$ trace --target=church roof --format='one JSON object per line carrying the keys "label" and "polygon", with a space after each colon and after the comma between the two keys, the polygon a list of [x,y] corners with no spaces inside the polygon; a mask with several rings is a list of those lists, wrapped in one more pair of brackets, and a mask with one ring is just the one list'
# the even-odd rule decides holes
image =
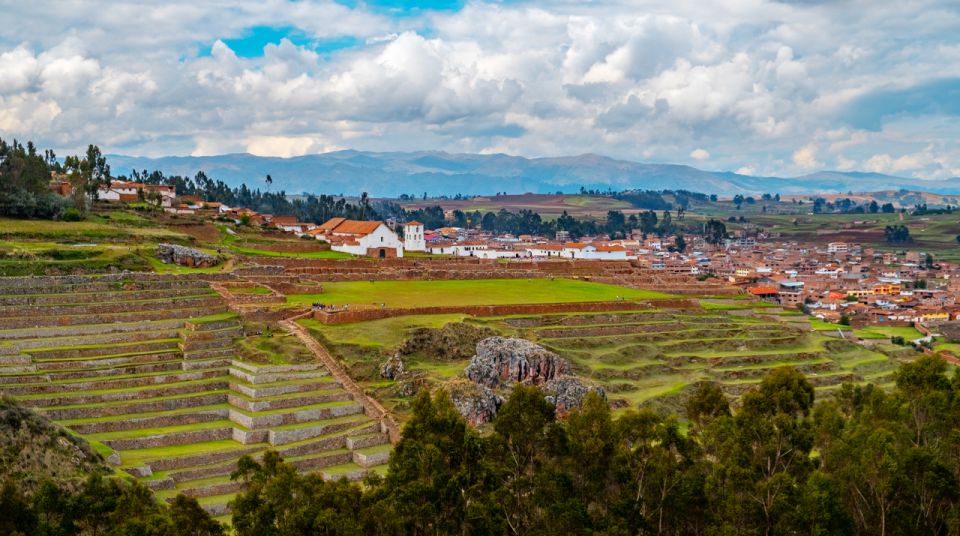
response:
{"label": "church roof", "polygon": [[331,234],[365,236],[375,231],[383,223],[380,221],[366,221],[348,220],[344,218],[332,218],[323,224],[318,228],[320,232],[325,235]]}

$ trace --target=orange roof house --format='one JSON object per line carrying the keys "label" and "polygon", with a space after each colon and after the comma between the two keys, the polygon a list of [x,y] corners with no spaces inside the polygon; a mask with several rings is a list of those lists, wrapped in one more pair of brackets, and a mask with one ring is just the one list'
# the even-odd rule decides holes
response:
{"label": "orange roof house", "polygon": [[754,287],[747,289],[750,294],[757,296],[761,296],[776,295],[779,290],[771,286],[760,286],[758,287]]}

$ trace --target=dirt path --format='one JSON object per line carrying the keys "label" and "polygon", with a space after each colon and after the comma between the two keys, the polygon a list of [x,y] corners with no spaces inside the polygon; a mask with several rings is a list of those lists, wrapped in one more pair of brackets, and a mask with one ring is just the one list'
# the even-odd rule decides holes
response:
{"label": "dirt path", "polygon": [[331,356],[323,346],[310,336],[306,329],[295,322],[305,314],[289,319],[278,322],[287,332],[297,336],[304,345],[323,363],[337,381],[352,395],[354,399],[362,403],[367,414],[381,422],[382,427],[386,429],[392,443],[396,443],[400,437],[400,427],[392,415],[376,400],[366,394],[346,372],[335,358]]}

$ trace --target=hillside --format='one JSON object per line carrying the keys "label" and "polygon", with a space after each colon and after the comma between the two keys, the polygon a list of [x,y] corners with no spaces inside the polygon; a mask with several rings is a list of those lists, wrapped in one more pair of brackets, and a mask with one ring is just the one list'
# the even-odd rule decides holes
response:
{"label": "hillside", "polygon": [[929,181],[862,172],[821,172],[794,178],[750,176],[727,172],[706,171],[684,165],[639,163],[590,154],[550,158],[528,158],[505,155],[454,154],[443,152],[400,152],[378,153],[348,150],[290,158],[262,157],[246,154],[150,158],[113,155],[109,158],[114,173],[128,174],[133,170],[160,170],[167,174],[191,176],[202,170],[209,176],[237,186],[245,182],[251,187],[260,186],[267,173],[273,178],[273,189],[296,193],[356,194],[364,190],[377,197],[393,197],[406,194],[454,195],[458,193],[488,195],[503,191],[511,193],[549,193],[578,191],[581,186],[591,189],[682,189],[715,194],[779,192],[783,194],[911,189],[948,194],[960,193],[960,179]]}
{"label": "hillside", "polygon": [[0,480],[17,482],[21,490],[32,491],[46,478],[68,487],[76,487],[89,475],[97,473],[106,474],[113,473],[100,454],[96,453],[87,442],[32,410],[20,405],[8,396],[1,396],[0,401]]}

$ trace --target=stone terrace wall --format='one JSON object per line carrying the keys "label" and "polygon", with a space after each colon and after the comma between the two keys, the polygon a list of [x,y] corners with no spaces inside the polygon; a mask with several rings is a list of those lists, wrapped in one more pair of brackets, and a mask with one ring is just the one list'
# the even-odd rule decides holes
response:
{"label": "stone terrace wall", "polygon": [[492,316],[534,314],[623,311],[650,308],[693,309],[698,307],[697,302],[692,300],[673,299],[671,300],[653,300],[645,302],[622,301],[557,303],[551,304],[482,305],[474,306],[446,306],[378,309],[374,308],[349,310],[327,311],[314,311],[312,318],[326,324],[333,324],[366,321],[399,316],[461,313],[476,316]]}

